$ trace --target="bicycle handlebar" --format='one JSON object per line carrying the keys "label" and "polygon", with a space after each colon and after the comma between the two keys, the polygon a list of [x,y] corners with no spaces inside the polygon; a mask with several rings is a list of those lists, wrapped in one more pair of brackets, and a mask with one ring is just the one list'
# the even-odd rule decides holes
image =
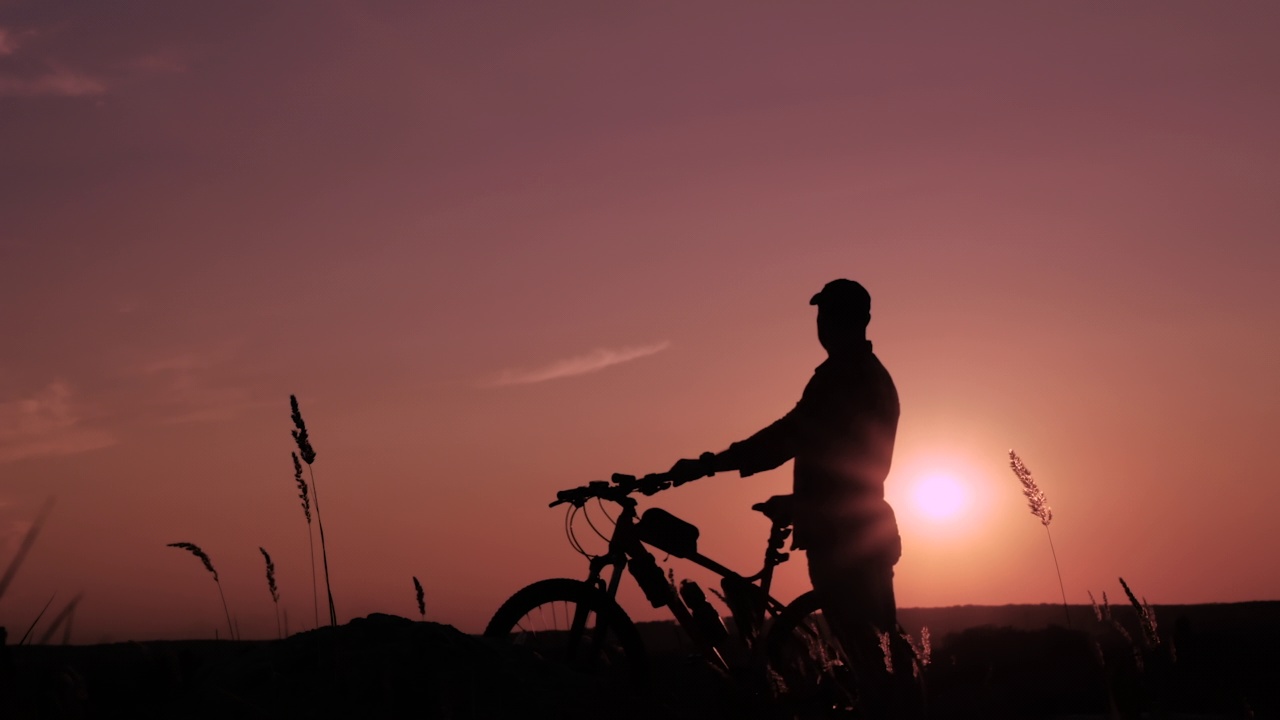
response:
{"label": "bicycle handlebar", "polygon": [[613,473],[611,481],[593,481],[584,486],[557,492],[557,500],[549,504],[550,508],[565,503],[571,503],[580,507],[592,498],[599,498],[616,502],[637,491],[647,495],[651,495],[674,486],[682,484],[664,473],[652,473],[639,478],[632,475]]}

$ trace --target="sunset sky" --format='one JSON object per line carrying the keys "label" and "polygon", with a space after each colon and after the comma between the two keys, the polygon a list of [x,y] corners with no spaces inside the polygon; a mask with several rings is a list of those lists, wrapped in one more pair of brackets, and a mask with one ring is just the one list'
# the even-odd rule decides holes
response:
{"label": "sunset sky", "polygon": [[[617,472],[646,473],[742,438],[788,411],[822,357],[808,297],[834,277],[859,279],[874,297],[869,337],[897,383],[903,409],[888,496],[898,513],[905,548],[896,583],[899,606],[1061,602],[1048,542],[1006,461],[1012,447],[1030,467],[1056,513],[1051,529],[1069,601],[1119,594],[1118,575],[1154,605],[1279,599],[1280,484],[1280,6],[1272,3],[696,3],[150,2],[0,2],[0,569],[47,498],[57,498],[44,530],[0,606],[0,623],[19,636],[52,595],[51,614],[81,592],[74,642],[211,636],[224,619],[213,583],[195,559],[165,544],[192,541],[209,552],[244,637],[276,635],[259,545],[271,552],[292,631],[313,626],[306,526],[292,479],[289,394],[296,393],[312,435],[337,613],[342,621],[377,611],[417,617],[411,576],[424,582],[428,618],[477,633],[507,595],[537,578],[585,576],[586,564],[566,543],[554,492]],[[790,466],[748,479],[722,475],[647,500],[701,526],[703,552],[745,572],[758,570],[768,525],[749,505],[790,487]],[[800,557],[783,566],[778,595],[790,598],[807,587]],[[634,589],[622,601],[636,619],[658,618]],[[953,508],[920,500],[954,491]],[[673,558],[678,577],[706,578]]]}

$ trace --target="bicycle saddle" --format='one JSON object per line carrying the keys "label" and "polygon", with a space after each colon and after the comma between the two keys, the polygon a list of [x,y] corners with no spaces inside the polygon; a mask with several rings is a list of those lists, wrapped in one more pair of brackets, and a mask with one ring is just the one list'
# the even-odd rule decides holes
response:
{"label": "bicycle saddle", "polygon": [[793,508],[794,500],[792,495],[780,495],[774,496],[763,502],[754,504],[751,509],[762,513],[775,524],[784,526],[791,525],[793,521]]}

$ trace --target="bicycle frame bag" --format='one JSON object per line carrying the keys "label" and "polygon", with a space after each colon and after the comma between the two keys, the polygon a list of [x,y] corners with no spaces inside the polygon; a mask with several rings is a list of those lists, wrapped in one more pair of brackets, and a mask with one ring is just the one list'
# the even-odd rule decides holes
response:
{"label": "bicycle frame bag", "polygon": [[697,527],[659,508],[650,508],[644,512],[636,527],[637,534],[642,541],[671,555],[680,558],[686,558],[697,554],[697,540],[700,532]]}

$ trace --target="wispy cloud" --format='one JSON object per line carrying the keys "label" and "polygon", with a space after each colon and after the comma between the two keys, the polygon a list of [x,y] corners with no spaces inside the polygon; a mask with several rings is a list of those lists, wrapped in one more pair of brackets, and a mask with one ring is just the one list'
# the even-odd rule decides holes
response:
{"label": "wispy cloud", "polygon": [[43,96],[80,97],[104,95],[108,90],[103,82],[88,75],[64,69],[48,70],[38,75],[26,77],[0,75],[0,96]]}
{"label": "wispy cloud", "polygon": [[0,464],[31,457],[68,455],[106,447],[115,444],[116,440],[109,432],[84,426],[68,383],[56,381],[32,396],[0,403]]}
{"label": "wispy cloud", "polygon": [[11,55],[17,51],[17,41],[12,32],[3,27],[0,27],[0,56],[6,56]]}
{"label": "wispy cloud", "polygon": [[226,377],[237,356],[233,347],[228,346],[201,352],[186,352],[162,357],[142,364],[139,369],[142,374],[156,381],[153,395],[161,423],[174,424],[232,420],[244,411],[269,404],[261,399],[256,399],[249,389],[232,382]]}
{"label": "wispy cloud", "polygon": [[133,73],[148,75],[168,75],[186,72],[188,66],[173,52],[156,52],[135,57],[122,63],[123,68]]}
{"label": "wispy cloud", "polygon": [[18,39],[29,40],[40,34],[30,29],[23,31],[0,27],[0,58],[6,58],[5,64],[0,66],[0,97],[21,97],[44,96],[75,97],[96,96],[105,94],[108,90],[103,80],[80,71],[65,67],[63,63],[47,57],[42,53],[30,53],[23,49],[24,43]]}
{"label": "wispy cloud", "polygon": [[491,387],[535,383],[596,372],[608,367],[659,353],[670,346],[669,340],[653,344],[640,346],[631,346],[615,349],[599,348],[585,354],[556,361],[536,369],[506,369],[484,385]]}

